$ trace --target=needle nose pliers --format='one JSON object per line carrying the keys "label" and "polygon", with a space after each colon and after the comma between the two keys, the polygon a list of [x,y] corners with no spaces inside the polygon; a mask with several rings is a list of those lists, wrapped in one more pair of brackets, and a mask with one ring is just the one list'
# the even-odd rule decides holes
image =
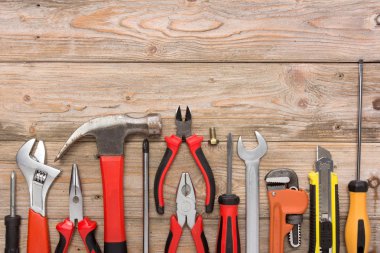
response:
{"label": "needle nose pliers", "polygon": [[92,221],[87,217],[83,217],[83,201],[79,177],[77,165],[73,163],[72,169],[69,194],[70,198],[69,205],[70,217],[65,219],[62,223],[57,224],[56,228],[60,235],[60,239],[55,251],[55,253],[64,253],[68,252],[68,248],[77,222],[77,227],[80,235],[85,245],[86,249],[88,253],[101,253],[100,248],[95,238],[95,230],[97,226],[96,222]]}
{"label": "needle nose pliers", "polygon": [[180,107],[177,108],[175,124],[177,128],[176,135],[166,136],[165,140],[167,144],[167,149],[158,168],[155,178],[154,187],[154,192],[156,209],[159,214],[164,214],[164,203],[163,188],[165,177],[171,165],[174,160],[182,142],[186,142],[194,159],[200,170],[204,178],[206,186],[206,198],[205,202],[206,212],[210,214],[213,210],[215,197],[215,183],[213,173],[209,164],[202,150],[201,145],[204,138],[191,133],[191,128],[192,116],[189,107],[187,107],[186,112],[185,120],[183,121]]}
{"label": "needle nose pliers", "polygon": [[209,253],[208,243],[203,230],[203,220],[201,215],[197,215],[196,210],[196,201],[194,188],[190,177],[189,173],[182,173],[180,181],[178,186],[176,200],[177,206],[177,210],[176,215],[171,215],[170,226],[170,230],[169,235],[167,239],[165,249],[165,253],[176,253],[177,249],[182,233],[182,229],[186,223],[191,230],[191,234],[195,243],[197,253]]}

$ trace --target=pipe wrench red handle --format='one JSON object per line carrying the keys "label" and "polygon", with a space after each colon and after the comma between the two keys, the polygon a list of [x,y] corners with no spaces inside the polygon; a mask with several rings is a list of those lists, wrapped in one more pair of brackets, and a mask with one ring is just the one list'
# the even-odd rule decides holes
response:
{"label": "pipe wrench red handle", "polygon": [[104,200],[103,198],[104,206],[104,253],[123,253],[127,252],[127,247],[125,231],[124,212],[123,180],[124,164],[124,157],[122,156],[100,156],[100,162],[102,177]]}
{"label": "pipe wrench red handle", "polygon": [[292,224],[287,224],[286,219],[286,215],[300,214],[304,214],[308,206],[308,196],[306,192],[301,190],[284,189],[286,190],[273,190],[266,192],[269,200],[270,210],[270,253],[284,253],[284,239],[288,233],[292,230],[293,226]]}
{"label": "pipe wrench red handle", "polygon": [[174,160],[177,153],[182,142],[182,139],[175,135],[168,137],[164,137],[167,144],[167,148],[159,166],[155,177],[154,188],[154,193],[156,209],[159,214],[164,214],[164,196],[163,191],[164,181],[167,173],[170,167]]}
{"label": "pipe wrench red handle", "polygon": [[205,181],[206,187],[206,197],[205,201],[206,213],[212,213],[214,207],[215,195],[215,182],[212,170],[205,156],[201,147],[201,144],[203,140],[203,137],[195,135],[193,135],[185,139],[188,145],[191,153],[203,176]]}
{"label": "pipe wrench red handle", "polygon": [[27,249],[27,253],[50,253],[50,244],[49,235],[48,222],[47,218],[29,208],[28,225],[28,232]]}

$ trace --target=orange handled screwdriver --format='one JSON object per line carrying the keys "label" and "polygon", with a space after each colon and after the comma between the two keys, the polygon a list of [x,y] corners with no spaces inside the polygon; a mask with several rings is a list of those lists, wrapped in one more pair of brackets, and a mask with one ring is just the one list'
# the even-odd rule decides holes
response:
{"label": "orange handled screwdriver", "polygon": [[349,253],[367,253],[369,249],[370,238],[371,234],[369,220],[366,207],[366,197],[368,189],[368,185],[367,181],[361,181],[360,178],[361,152],[361,136],[362,114],[362,100],[363,66],[363,60],[359,60],[359,89],[358,112],[358,120],[357,165],[356,180],[351,181],[348,186],[350,198],[350,204],[348,216],[345,229],[345,236],[347,251]]}
{"label": "orange handled screwdriver", "polygon": [[238,225],[238,207],[240,200],[238,196],[232,193],[232,151],[233,147],[232,140],[232,136],[229,132],[227,143],[227,193],[220,196],[218,200],[220,205],[220,216],[219,229],[217,241],[217,253],[241,253],[240,245],[240,241]]}

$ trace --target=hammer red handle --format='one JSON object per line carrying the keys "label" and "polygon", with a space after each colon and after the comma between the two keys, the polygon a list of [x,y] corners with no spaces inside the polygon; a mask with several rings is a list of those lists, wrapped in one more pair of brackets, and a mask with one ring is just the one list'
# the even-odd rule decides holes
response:
{"label": "hammer red handle", "polygon": [[100,163],[102,175],[102,180],[104,197],[103,201],[104,203],[104,253],[127,253],[127,246],[125,233],[124,210],[123,182],[124,162],[124,157],[122,156],[100,156]]}
{"label": "hammer red handle", "polygon": [[193,135],[185,139],[188,145],[191,153],[203,176],[205,181],[206,187],[206,196],[205,205],[206,213],[212,213],[214,207],[215,195],[215,182],[212,170],[205,156],[201,147],[201,144],[203,140],[203,137],[195,135]]}
{"label": "hammer red handle", "polygon": [[27,253],[50,253],[50,244],[49,237],[48,222],[47,218],[29,208],[28,225],[28,232],[27,249]]}

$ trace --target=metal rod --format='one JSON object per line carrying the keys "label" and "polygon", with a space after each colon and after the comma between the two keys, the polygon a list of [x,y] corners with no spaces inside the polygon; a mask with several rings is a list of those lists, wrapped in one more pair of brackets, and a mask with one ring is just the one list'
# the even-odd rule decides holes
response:
{"label": "metal rod", "polygon": [[233,134],[229,133],[227,139],[227,194],[231,194],[232,192],[232,152],[233,146],[232,139],[232,135]]}
{"label": "metal rod", "polygon": [[144,253],[148,253],[149,251],[149,232],[150,234],[149,227],[149,141],[146,139],[144,139],[143,144],[143,156],[144,184],[143,190],[144,192],[144,205],[143,209],[144,221],[143,220],[144,226],[143,238],[144,246]]}
{"label": "metal rod", "polygon": [[11,192],[10,197],[10,215],[11,217],[15,217],[16,212],[15,211],[15,179],[15,173],[16,172],[12,171],[10,179]]}
{"label": "metal rod", "polygon": [[361,157],[361,144],[362,140],[361,136],[362,132],[362,101],[363,81],[363,60],[359,60],[359,83],[358,102],[358,113],[357,128],[358,132],[357,141],[357,166],[356,179],[360,181],[360,177]]}

